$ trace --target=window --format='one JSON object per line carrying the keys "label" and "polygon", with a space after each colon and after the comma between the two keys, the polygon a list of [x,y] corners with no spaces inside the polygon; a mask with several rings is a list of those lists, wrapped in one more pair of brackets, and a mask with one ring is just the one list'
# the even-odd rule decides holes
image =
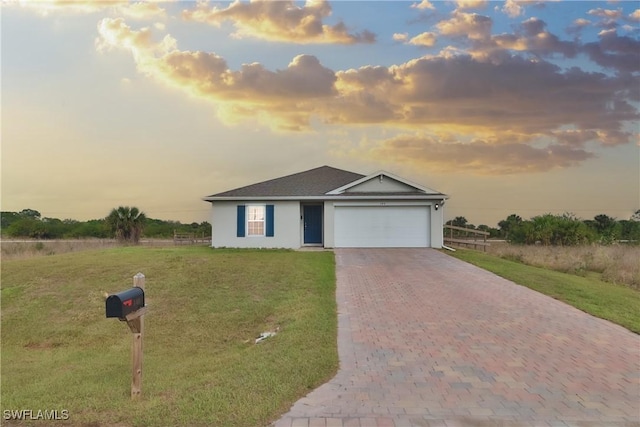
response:
{"label": "window", "polygon": [[266,204],[268,205],[237,205],[237,237],[254,236],[274,237],[274,215],[275,209],[274,205]]}
{"label": "window", "polygon": [[247,205],[247,236],[265,236],[265,205]]}

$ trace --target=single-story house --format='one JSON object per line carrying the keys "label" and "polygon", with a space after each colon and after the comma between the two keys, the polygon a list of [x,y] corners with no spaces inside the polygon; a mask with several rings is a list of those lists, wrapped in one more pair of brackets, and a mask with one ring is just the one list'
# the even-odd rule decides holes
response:
{"label": "single-story house", "polygon": [[299,248],[304,246],[335,247],[429,247],[440,248],[443,243],[443,205],[448,196],[444,194],[383,171],[376,172],[367,176],[327,166],[322,166],[314,169],[211,195],[202,199],[212,204],[212,247],[263,248]]}

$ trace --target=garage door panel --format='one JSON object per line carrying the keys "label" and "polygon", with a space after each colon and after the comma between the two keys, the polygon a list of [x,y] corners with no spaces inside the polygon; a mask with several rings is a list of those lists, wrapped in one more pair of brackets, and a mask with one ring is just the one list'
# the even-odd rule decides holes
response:
{"label": "garage door panel", "polygon": [[335,247],[429,247],[429,211],[427,206],[338,206],[335,210]]}

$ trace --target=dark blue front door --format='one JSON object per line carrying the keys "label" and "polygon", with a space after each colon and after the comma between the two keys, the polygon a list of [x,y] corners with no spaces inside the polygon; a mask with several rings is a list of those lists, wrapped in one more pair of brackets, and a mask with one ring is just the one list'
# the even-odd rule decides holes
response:
{"label": "dark blue front door", "polygon": [[304,236],[304,244],[322,244],[322,215],[323,209],[322,205],[303,205],[303,214]]}

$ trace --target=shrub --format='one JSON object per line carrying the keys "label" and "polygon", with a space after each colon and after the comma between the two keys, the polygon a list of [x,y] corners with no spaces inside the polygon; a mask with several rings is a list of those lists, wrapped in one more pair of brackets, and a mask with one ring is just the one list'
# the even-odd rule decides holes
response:
{"label": "shrub", "polygon": [[571,214],[555,215],[549,214],[545,214],[526,221],[520,221],[511,225],[510,236],[510,243],[529,244],[555,245],[566,246],[586,244],[595,241],[595,234],[589,227],[580,220]]}

